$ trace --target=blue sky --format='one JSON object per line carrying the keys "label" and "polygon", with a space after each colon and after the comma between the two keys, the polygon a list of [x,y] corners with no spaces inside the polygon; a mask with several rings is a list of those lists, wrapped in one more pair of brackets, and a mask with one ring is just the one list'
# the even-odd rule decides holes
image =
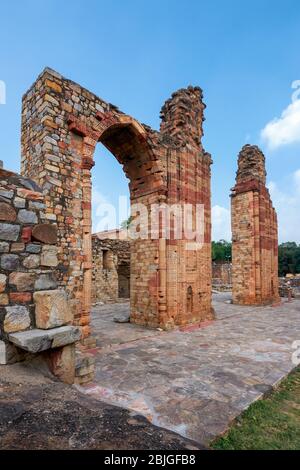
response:
{"label": "blue sky", "polygon": [[[214,159],[212,171],[214,238],[229,237],[229,192],[234,183],[237,154],[245,143],[259,144],[266,155],[269,187],[279,215],[281,241],[294,240],[300,243],[300,159],[300,100],[291,101],[293,81],[300,80],[299,36],[300,32],[300,4],[298,0],[213,0],[209,1],[193,0],[105,0],[49,0],[45,2],[35,0],[1,1],[0,12],[0,79],[6,83],[6,105],[0,105],[0,156],[6,168],[19,171],[20,153],[20,115],[22,95],[46,65],[53,68],[118,106],[125,112],[158,130],[159,124],[159,111],[164,101],[178,88],[193,85],[200,85],[204,91],[204,100],[207,105],[204,144]],[[93,177],[96,196],[95,201],[105,200],[116,203],[118,194],[127,194],[127,183],[121,168],[112,156],[99,145]],[[94,210],[94,227],[98,225]]]}

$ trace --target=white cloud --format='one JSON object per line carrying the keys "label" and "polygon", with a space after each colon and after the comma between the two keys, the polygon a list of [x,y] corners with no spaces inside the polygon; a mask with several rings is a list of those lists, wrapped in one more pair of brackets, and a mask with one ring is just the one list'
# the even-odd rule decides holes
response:
{"label": "white cloud", "polygon": [[269,122],[264,128],[261,132],[261,136],[263,140],[267,145],[270,150],[276,149],[282,146],[294,143],[300,143],[300,99],[296,99],[285,109],[283,111],[280,118],[276,118]]}
{"label": "white cloud", "polygon": [[295,241],[300,244],[300,169],[291,174],[290,181],[284,186],[289,189],[284,191],[283,192],[275,182],[270,182],[268,186],[271,196],[273,204],[278,214],[279,242]]}
{"label": "white cloud", "polygon": [[107,230],[111,230],[115,229],[120,226],[122,222],[128,219],[130,212],[130,203],[128,195],[119,195],[115,199],[115,204],[106,196],[100,192],[97,186],[93,186],[92,191],[92,232],[94,233],[101,232]]}
{"label": "white cloud", "polygon": [[112,229],[116,227],[116,212],[114,206],[110,202],[105,195],[104,195],[94,186],[92,189],[92,232],[94,233]]}
{"label": "white cloud", "polygon": [[231,241],[231,219],[230,210],[218,205],[212,206],[212,238],[214,241],[218,241],[222,239],[229,241]]}

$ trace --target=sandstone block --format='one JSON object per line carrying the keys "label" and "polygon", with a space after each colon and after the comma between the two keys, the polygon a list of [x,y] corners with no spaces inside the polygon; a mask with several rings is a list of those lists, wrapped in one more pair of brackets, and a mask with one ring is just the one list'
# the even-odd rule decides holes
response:
{"label": "sandstone block", "polygon": [[8,203],[0,202],[0,220],[10,222],[14,222],[16,219],[17,214],[16,213],[15,209],[9,204]]}
{"label": "sandstone block", "polygon": [[61,347],[78,341],[81,337],[81,333],[79,328],[71,326],[65,326],[48,330],[35,329],[9,334],[9,340],[18,347],[32,353],[37,353],[48,349]]}
{"label": "sandstone block", "polygon": [[41,274],[36,281],[34,286],[34,290],[38,291],[56,289],[57,287],[57,282],[55,277],[54,274],[50,273],[51,274]]}
{"label": "sandstone block", "polygon": [[49,245],[56,244],[57,242],[57,226],[53,224],[38,224],[33,228],[32,233],[33,238],[36,240]]}
{"label": "sandstone block", "polygon": [[37,328],[45,329],[49,329],[58,327],[66,324],[72,322],[73,318],[72,313],[69,307],[66,296],[65,292],[61,290],[49,290],[43,291],[35,292],[33,298],[34,298],[35,306],[36,324]]}
{"label": "sandstone block", "polygon": [[73,384],[75,377],[75,348],[74,344],[71,344],[52,351],[49,351],[47,359],[48,364],[50,369],[53,374],[63,382],[69,384]]}
{"label": "sandstone block", "polygon": [[16,243],[12,243],[11,248],[11,252],[21,252],[25,250],[25,244],[23,243],[18,243],[14,242]]}
{"label": "sandstone block", "polygon": [[26,304],[31,302],[32,300],[32,293],[28,292],[10,292],[9,295],[10,303],[19,304]]}
{"label": "sandstone block", "polygon": [[0,293],[4,292],[6,288],[6,286],[7,276],[3,274],[0,274]]}
{"label": "sandstone block", "polygon": [[9,299],[7,294],[3,293],[1,294],[0,295],[0,306],[5,306],[9,304]]}
{"label": "sandstone block", "polygon": [[25,291],[29,291],[34,289],[35,278],[36,278],[35,274],[31,273],[14,272],[10,274],[9,279],[9,284],[12,286],[16,287],[17,290],[22,292]]}
{"label": "sandstone block", "polygon": [[44,266],[51,267],[55,267],[58,265],[57,250],[57,246],[46,245],[42,247],[41,261],[41,265]]}
{"label": "sandstone block", "polygon": [[18,225],[14,225],[10,224],[0,223],[0,240],[11,241],[16,241],[18,238],[20,231],[20,226]]}
{"label": "sandstone block", "polygon": [[26,306],[10,306],[5,308],[6,314],[4,320],[4,329],[5,333],[13,333],[25,330],[29,328],[31,323],[30,318],[29,311]]}
{"label": "sandstone block", "polygon": [[41,256],[32,254],[25,258],[22,265],[28,269],[32,269],[36,268],[40,266],[40,257]]}

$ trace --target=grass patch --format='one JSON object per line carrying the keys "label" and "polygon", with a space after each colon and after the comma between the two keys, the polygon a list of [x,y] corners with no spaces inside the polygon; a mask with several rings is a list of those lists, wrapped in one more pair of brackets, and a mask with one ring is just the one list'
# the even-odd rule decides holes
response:
{"label": "grass patch", "polygon": [[298,368],[288,376],[270,396],[254,403],[240,416],[232,427],[223,437],[219,438],[212,443],[211,448],[221,450],[300,450],[300,368]]}

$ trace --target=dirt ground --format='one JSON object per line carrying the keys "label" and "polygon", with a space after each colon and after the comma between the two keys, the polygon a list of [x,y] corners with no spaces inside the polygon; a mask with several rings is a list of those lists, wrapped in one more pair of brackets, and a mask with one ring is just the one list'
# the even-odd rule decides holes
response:
{"label": "dirt ground", "polygon": [[13,366],[2,366],[0,380],[0,450],[30,449],[35,450],[45,449],[50,450],[71,449],[148,450],[165,450],[199,449],[196,444],[173,433],[154,426],[144,418],[124,409],[96,401],[77,392],[75,388],[55,381],[51,378],[45,377],[41,372],[26,364],[17,364]]}

